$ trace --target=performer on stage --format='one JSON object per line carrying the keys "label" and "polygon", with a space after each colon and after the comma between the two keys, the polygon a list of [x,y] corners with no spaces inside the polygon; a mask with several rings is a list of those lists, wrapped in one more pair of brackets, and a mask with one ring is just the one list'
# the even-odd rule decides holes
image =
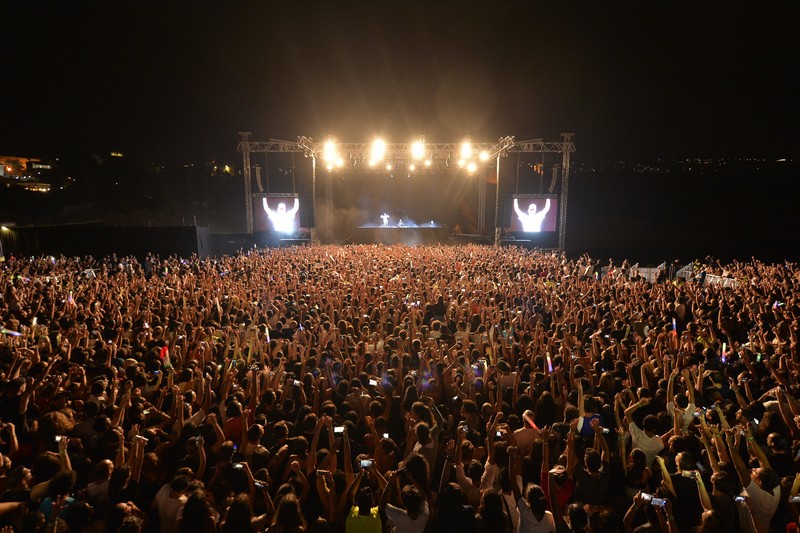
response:
{"label": "performer on stage", "polygon": [[520,209],[518,199],[514,198],[514,208],[523,227],[523,232],[540,232],[542,223],[546,215],[550,209],[550,198],[546,199],[545,207],[541,212],[537,212],[537,207],[535,203],[531,202],[528,207],[528,212],[526,213]]}
{"label": "performer on stage", "polygon": [[270,221],[272,222],[274,231],[284,233],[290,234],[295,232],[295,227],[294,218],[299,208],[299,199],[295,197],[293,208],[287,212],[286,206],[283,202],[279,203],[275,211],[271,210],[267,203],[267,199],[263,197],[263,207]]}

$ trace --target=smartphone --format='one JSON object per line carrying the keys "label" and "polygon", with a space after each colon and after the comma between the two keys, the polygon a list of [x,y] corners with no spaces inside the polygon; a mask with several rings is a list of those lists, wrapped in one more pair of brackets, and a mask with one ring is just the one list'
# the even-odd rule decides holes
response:
{"label": "smartphone", "polygon": [[255,481],[254,484],[256,488],[262,489],[266,487],[266,484],[262,482],[258,481]]}
{"label": "smartphone", "polygon": [[373,379],[370,379],[369,381],[369,385],[373,387],[379,386],[377,380]]}
{"label": "smartphone", "polygon": [[789,502],[792,503],[796,503],[794,504],[800,503],[800,496],[793,496],[789,498]]}
{"label": "smartphone", "polygon": [[56,443],[60,443],[62,441],[63,437],[64,436],[57,435],[59,436],[55,436],[55,441]]}
{"label": "smartphone", "polygon": [[389,433],[383,433],[383,438],[385,439],[389,439],[390,437],[389,438]]}
{"label": "smartphone", "polygon": [[603,428],[602,431],[603,434],[608,434],[610,433],[610,429],[608,428]]}
{"label": "smartphone", "polygon": [[454,401],[454,402],[458,401],[459,397],[457,394],[456,396],[452,397],[452,401]]}
{"label": "smartphone", "polygon": [[643,501],[649,502],[653,499],[653,495],[648,493],[642,493],[642,495],[641,496]]}
{"label": "smartphone", "polygon": [[244,464],[242,463],[235,463],[233,466],[233,468],[239,470],[244,468]]}
{"label": "smartphone", "polygon": [[344,426],[338,426],[334,427],[334,434],[343,434],[344,428]]}
{"label": "smartphone", "polygon": [[497,431],[495,437],[498,438],[502,438],[502,433],[499,431]]}
{"label": "smartphone", "polygon": [[734,501],[737,502],[745,502],[745,497],[743,496],[735,496]]}
{"label": "smartphone", "polygon": [[657,498],[653,497],[650,501],[651,505],[664,508],[666,505],[666,499]]}
{"label": "smartphone", "polygon": [[368,469],[372,467],[373,465],[373,460],[371,459],[363,459],[360,461],[360,465],[362,469]]}
{"label": "smartphone", "polygon": [[297,387],[301,386],[301,382],[297,380],[294,380],[293,385]]}

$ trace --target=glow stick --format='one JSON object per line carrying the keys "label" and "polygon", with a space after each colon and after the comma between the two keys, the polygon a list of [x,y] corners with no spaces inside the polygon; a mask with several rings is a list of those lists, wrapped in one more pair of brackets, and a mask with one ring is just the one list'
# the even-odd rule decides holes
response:
{"label": "glow stick", "polygon": [[22,336],[22,334],[18,332],[6,329],[7,328],[2,328],[1,330],[0,328],[0,333],[4,334],[19,337],[17,336]]}
{"label": "glow stick", "polygon": [[676,320],[673,316],[672,322],[673,328],[673,334],[677,335],[677,331]]}
{"label": "glow stick", "polygon": [[726,363],[726,357],[727,343],[725,342],[723,342],[722,349],[722,354],[721,358],[723,363]]}
{"label": "glow stick", "polygon": [[553,367],[550,355],[548,353],[546,357],[549,371],[551,374],[553,371]]}

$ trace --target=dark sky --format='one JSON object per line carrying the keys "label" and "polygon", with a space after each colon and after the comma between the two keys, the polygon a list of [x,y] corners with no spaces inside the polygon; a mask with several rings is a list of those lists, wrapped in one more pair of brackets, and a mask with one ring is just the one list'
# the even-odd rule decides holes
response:
{"label": "dark sky", "polygon": [[236,161],[237,131],[252,130],[256,139],[335,136],[346,142],[368,141],[377,133],[394,142],[406,142],[420,133],[432,141],[456,141],[468,134],[475,140],[494,140],[501,136],[556,139],[561,131],[575,132],[579,158],[585,161],[701,156],[749,156],[800,157],[799,119],[800,13],[799,2],[615,2],[393,1],[351,2],[245,1],[29,2],[4,1],[0,7],[0,64],[3,76],[0,100],[0,154],[47,156],[74,149],[98,152],[117,150],[151,161],[176,162],[216,159]]}

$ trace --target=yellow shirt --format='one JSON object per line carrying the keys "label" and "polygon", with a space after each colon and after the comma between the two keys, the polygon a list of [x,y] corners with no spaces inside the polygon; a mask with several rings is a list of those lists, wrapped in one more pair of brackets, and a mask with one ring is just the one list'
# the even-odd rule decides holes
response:
{"label": "yellow shirt", "polygon": [[379,513],[379,509],[377,506],[370,509],[370,513],[366,515],[360,515],[358,506],[353,506],[346,521],[346,533],[382,533],[382,522]]}

